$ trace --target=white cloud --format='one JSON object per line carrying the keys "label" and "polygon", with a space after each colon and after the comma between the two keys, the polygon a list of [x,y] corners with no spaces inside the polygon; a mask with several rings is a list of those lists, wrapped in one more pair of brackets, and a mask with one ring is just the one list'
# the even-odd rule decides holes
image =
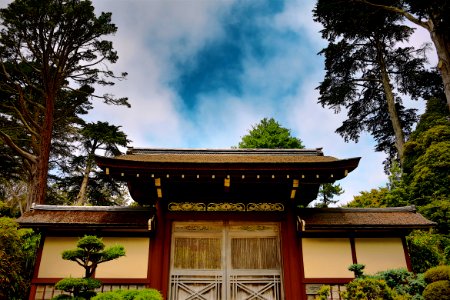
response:
{"label": "white cloud", "polygon": [[[128,96],[133,107],[129,109],[115,108],[96,108],[95,117],[108,119],[113,123],[122,124],[132,140],[134,146],[159,147],[181,147],[226,148],[236,145],[252,126],[265,117],[273,117],[286,127],[291,128],[294,134],[302,139],[307,147],[324,147],[325,154],[343,158],[362,156],[361,166],[340,183],[347,192],[341,197],[345,202],[352,199],[352,195],[383,184],[385,180],[381,163],[385,156],[373,153],[373,142],[364,136],[359,144],[346,143],[334,132],[344,117],[316,104],[318,93],[314,89],[322,79],[323,64],[316,54],[325,44],[318,33],[320,26],[313,22],[311,14],[312,4],[301,1],[287,2],[285,10],[272,19],[259,21],[272,22],[280,34],[289,31],[302,38],[302,43],[266,35],[263,42],[280,51],[269,59],[264,61],[257,60],[247,53],[243,62],[243,72],[241,78],[243,90],[241,97],[231,96],[225,89],[199,96],[196,106],[189,112],[183,110],[182,102],[167,83],[176,76],[175,61],[189,62],[202,47],[213,40],[222,38],[224,33],[216,17],[233,3],[229,1],[190,1],[188,6],[186,2],[170,1],[129,1],[125,11],[120,2],[97,0],[94,4],[99,8],[104,4],[104,10],[113,10],[113,21],[117,23],[119,30],[115,38],[115,46],[121,58],[114,68],[130,72],[128,80],[117,84],[113,90],[115,94]],[[293,86],[293,95],[286,98],[277,98],[280,90],[288,90],[293,83],[299,83],[298,87]]]}
{"label": "white cloud", "polygon": [[341,124],[345,117],[344,111],[338,114],[327,108],[323,108],[317,102],[320,93],[315,89],[322,75],[319,73],[313,74],[299,86],[298,93],[287,102],[287,107],[290,107],[286,119],[288,123],[286,127],[291,128],[294,135],[298,136],[304,143],[307,148],[314,148],[323,147],[324,154],[336,157],[342,159],[356,157],[362,157],[358,168],[350,173],[348,177],[338,182],[346,192],[339,197],[341,205],[350,201],[361,191],[365,191],[385,185],[386,181],[382,163],[386,156],[384,153],[378,153],[373,151],[375,143],[371,137],[366,134],[362,134],[358,143],[351,142],[347,143],[335,131]]}

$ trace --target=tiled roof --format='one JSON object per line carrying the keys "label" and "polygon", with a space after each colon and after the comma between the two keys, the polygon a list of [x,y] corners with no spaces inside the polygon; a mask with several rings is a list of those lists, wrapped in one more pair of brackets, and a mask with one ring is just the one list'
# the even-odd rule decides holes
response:
{"label": "tiled roof", "polygon": [[36,205],[33,210],[25,213],[17,220],[22,227],[52,227],[61,229],[62,227],[67,228],[99,228],[149,230],[149,221],[154,217],[154,212],[149,208],[110,207],[94,206],[64,206],[42,205]]}
{"label": "tiled roof", "polygon": [[127,154],[114,157],[115,160],[146,162],[163,163],[171,162],[172,163],[288,163],[329,162],[338,161],[337,158],[330,156],[324,156],[321,149],[149,149],[129,148]]}
{"label": "tiled roof", "polygon": [[428,220],[414,210],[416,209],[413,206],[390,208],[327,208],[321,209],[315,208],[299,209],[298,215],[302,223],[303,231],[328,229],[332,228],[337,229],[346,229],[359,228],[363,229],[390,228],[418,229],[423,228],[430,228],[436,224]]}
{"label": "tiled roof", "polygon": [[[148,231],[149,223],[155,213],[149,208],[107,207],[89,207],[38,205],[31,211],[26,213],[18,219],[19,224],[24,227],[59,229],[70,228],[94,228],[116,230],[123,229]],[[411,229],[430,228],[436,224],[426,219],[415,211],[414,206],[396,208],[369,208],[365,209],[357,208],[329,208],[325,209],[315,208],[299,209],[298,214],[303,231],[327,230],[376,229]]]}

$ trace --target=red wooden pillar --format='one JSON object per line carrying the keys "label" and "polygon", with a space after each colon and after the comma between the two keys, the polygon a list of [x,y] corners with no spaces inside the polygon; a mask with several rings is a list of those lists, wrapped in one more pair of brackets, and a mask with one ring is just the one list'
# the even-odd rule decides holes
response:
{"label": "red wooden pillar", "polygon": [[294,209],[289,208],[286,220],[282,224],[282,244],[283,266],[283,273],[285,296],[286,299],[295,300],[303,300],[305,296],[305,290],[303,282],[303,266],[301,252],[301,242],[297,235],[296,224],[296,219]]}
{"label": "red wooden pillar", "polygon": [[407,241],[405,236],[404,236],[400,239],[402,239],[402,243],[405,257],[407,268],[409,272],[413,272],[412,267],[412,265],[408,249]]}
{"label": "red wooden pillar", "polygon": [[[166,238],[167,236],[167,227],[169,227],[166,220],[162,205],[161,205],[159,200],[156,206],[156,231],[150,242],[149,273],[149,286],[158,290],[163,293],[164,298],[167,298],[167,278],[165,278],[167,272],[164,259],[166,255],[165,250],[166,240],[171,238]],[[170,237],[170,230],[168,236]]]}
{"label": "red wooden pillar", "polygon": [[37,253],[34,268],[32,282],[30,290],[29,299],[29,300],[33,300],[35,299],[36,291],[36,286],[33,282],[38,278],[38,274],[42,257],[43,248],[44,244],[45,236],[46,236],[45,232],[41,232],[41,237],[38,249],[37,248]]}

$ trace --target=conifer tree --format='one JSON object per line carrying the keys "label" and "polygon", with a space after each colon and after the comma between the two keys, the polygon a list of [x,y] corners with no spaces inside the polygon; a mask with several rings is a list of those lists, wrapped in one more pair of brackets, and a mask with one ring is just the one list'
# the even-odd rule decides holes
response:
{"label": "conifer tree", "polygon": [[315,20],[323,25],[322,35],[330,44],[320,52],[325,56],[326,75],[318,88],[320,92],[319,103],[333,109],[338,113],[344,108],[347,113],[347,119],[336,131],[347,140],[358,141],[361,132],[368,131],[377,142],[376,150],[386,152],[389,157],[388,162],[396,158],[402,163],[403,155],[403,146],[416,120],[415,110],[404,108],[401,95],[415,99],[422,98],[423,90],[418,83],[428,73],[424,68],[425,59],[423,49],[417,50],[411,47],[401,47],[399,43],[407,41],[413,31],[401,23],[401,16],[357,2],[334,0],[318,0],[314,13]]}
{"label": "conifer tree", "polygon": [[[44,203],[46,191],[52,140],[58,113],[65,110],[78,112],[83,109],[86,97],[93,97],[93,84],[112,85],[111,79],[123,78],[126,73],[116,76],[106,65],[117,61],[118,55],[113,49],[112,42],[105,39],[106,35],[114,34],[118,29],[111,21],[111,13],[95,14],[91,1],[85,0],[45,0],[41,1],[29,0],[16,0],[0,11],[1,28],[0,35],[0,91],[4,96],[0,105],[0,139],[23,160],[28,169],[27,180],[29,184],[28,198],[28,207],[32,202]],[[129,105],[126,98],[117,99],[109,94],[94,96],[110,104]],[[67,93],[78,93],[79,97],[66,98]],[[30,143],[23,144],[20,135],[25,135]]]}

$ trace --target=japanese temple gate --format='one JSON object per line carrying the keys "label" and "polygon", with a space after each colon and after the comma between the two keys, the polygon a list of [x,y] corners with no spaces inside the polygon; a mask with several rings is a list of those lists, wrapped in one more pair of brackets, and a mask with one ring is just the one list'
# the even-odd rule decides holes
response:
{"label": "japanese temple gate", "polygon": [[74,263],[62,260],[57,254],[74,247],[78,238],[85,234],[94,234],[102,237],[107,245],[118,243],[125,246],[127,256],[101,265],[94,276],[103,282],[102,290],[150,287],[160,290],[167,299],[258,299],[262,300],[283,299],[312,299],[322,284],[332,285],[333,299],[339,299],[339,292],[354,276],[347,268],[351,263],[364,263],[368,273],[403,267],[411,269],[404,236],[413,229],[428,228],[434,225],[415,211],[414,207],[374,209],[328,208],[305,208],[316,198],[320,184],[341,180],[357,167],[360,158],[340,159],[323,155],[321,149],[235,149],[220,150],[200,149],[130,149],[127,154],[113,158],[97,157],[97,163],[107,175],[127,183],[132,197],[141,207],[79,207],[39,205],[19,219],[21,225],[39,230],[43,236],[33,281],[31,299],[49,299],[57,293],[53,286],[60,278],[71,276],[82,276],[82,269]]}

